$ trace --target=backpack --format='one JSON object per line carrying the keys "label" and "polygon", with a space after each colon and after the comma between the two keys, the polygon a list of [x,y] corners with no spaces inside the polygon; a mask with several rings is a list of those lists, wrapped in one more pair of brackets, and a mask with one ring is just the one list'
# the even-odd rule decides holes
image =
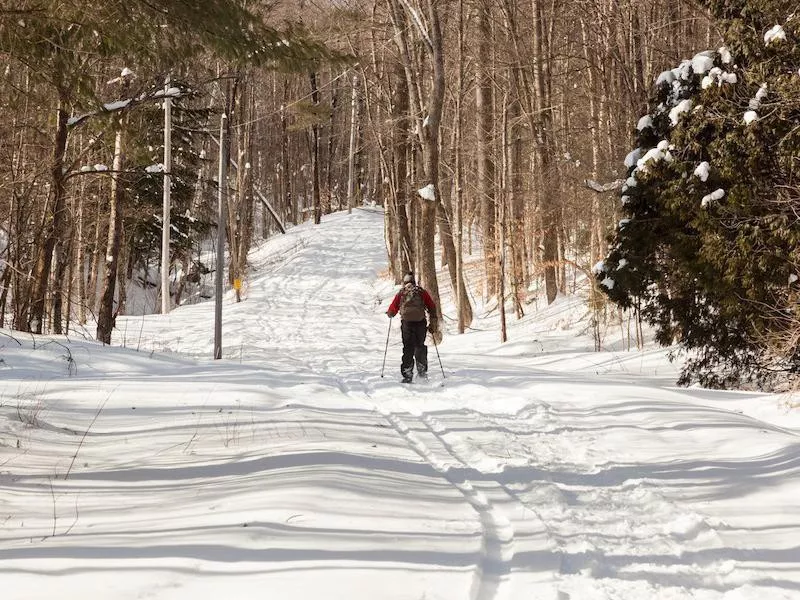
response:
{"label": "backpack", "polygon": [[401,291],[401,296],[399,312],[402,319],[406,321],[421,321],[425,320],[425,306],[422,294],[422,288],[414,284],[408,284],[405,285]]}

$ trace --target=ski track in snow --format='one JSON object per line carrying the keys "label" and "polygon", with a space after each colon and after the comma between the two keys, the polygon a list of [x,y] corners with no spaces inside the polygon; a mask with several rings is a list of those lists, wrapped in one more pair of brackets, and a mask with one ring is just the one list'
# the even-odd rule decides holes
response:
{"label": "ski track in snow", "polygon": [[[461,460],[457,454],[442,438],[437,429],[436,423],[424,417],[418,421],[423,427],[415,426],[409,417],[402,417],[395,413],[380,411],[398,433],[406,439],[411,447],[449,481],[464,497],[478,515],[482,529],[481,557],[477,569],[475,582],[471,587],[470,600],[489,600],[508,597],[502,593],[510,573],[514,554],[514,528],[508,519],[489,498],[488,491],[478,489],[469,479],[468,474],[472,469],[469,464]],[[425,443],[425,437],[434,438]],[[438,445],[439,451],[433,450]]]}
{"label": "ski track in snow", "polygon": [[[796,546],[769,546],[770,535],[782,526],[769,521],[753,530],[752,548],[741,540],[739,508],[727,500],[754,491],[759,478],[800,469],[800,445],[795,431],[761,423],[728,410],[686,402],[687,391],[675,391],[660,383],[642,389],[628,372],[604,378],[592,358],[576,357],[596,372],[562,372],[550,367],[572,355],[510,358],[498,351],[485,354],[442,350],[448,378],[441,382],[437,354],[429,352],[431,381],[399,385],[400,342],[396,324],[392,322],[385,378],[380,375],[387,330],[386,308],[396,288],[375,278],[385,265],[381,214],[358,210],[350,217],[335,215],[338,226],[300,227],[269,243],[272,250],[256,262],[244,303],[225,302],[224,365],[194,378],[200,387],[175,407],[139,407],[135,416],[148,419],[106,432],[98,422],[69,481],[56,482],[50,474],[66,468],[64,456],[43,456],[24,473],[17,467],[24,455],[5,465],[18,492],[8,510],[22,511],[28,493],[58,496],[83,483],[111,495],[117,485],[133,494],[139,481],[160,495],[136,495],[137,509],[162,503],[198,516],[204,527],[177,530],[194,553],[188,563],[232,561],[212,541],[232,528],[227,516],[236,502],[245,506],[237,559],[255,565],[301,561],[315,565],[327,561],[377,573],[364,578],[393,598],[428,598],[423,582],[418,593],[386,588],[379,565],[439,565],[452,578],[429,597],[462,600],[460,573],[470,576],[465,588],[469,600],[640,600],[782,600],[800,596],[800,582],[779,570],[800,564]],[[199,357],[211,354],[207,305],[181,309],[197,318],[129,318],[126,333],[157,347]],[[155,580],[136,597],[183,598],[212,592],[194,581],[180,562],[179,577]],[[77,435],[95,410],[83,408],[75,423],[42,414],[39,431],[50,438]],[[28,533],[1,537],[0,558],[60,556],[48,547],[24,546]],[[137,534],[137,543],[100,548],[118,560],[136,554],[135,545],[170,538],[176,531],[158,523]],[[128,404],[171,383],[127,383],[103,393],[123,395],[114,411],[134,416]],[[761,429],[764,446],[751,451],[713,432]],[[403,511],[402,517],[379,529],[363,520],[369,511]],[[237,391],[236,407],[214,399],[232,385]],[[209,431],[217,444],[237,449],[222,459],[209,445]],[[79,527],[74,534],[57,537],[61,545],[93,534]],[[214,478],[236,486],[242,498],[209,484]],[[423,523],[424,506],[436,513],[443,523]],[[273,567],[266,582],[281,585],[281,569]],[[138,511],[116,526],[135,530]],[[717,504],[735,520],[730,523],[713,513]],[[295,597],[302,575],[283,588]],[[46,514],[33,527],[47,537]],[[321,489],[332,495],[321,503],[314,495]],[[773,556],[769,578],[759,571]],[[243,567],[242,577],[255,577],[258,571]],[[242,480],[258,482],[264,497]],[[112,455],[121,442],[132,451]],[[730,474],[745,469],[742,483]],[[342,477],[353,478],[353,485],[342,486]],[[302,471],[310,482],[294,479]],[[413,522],[415,531],[399,531]]]}

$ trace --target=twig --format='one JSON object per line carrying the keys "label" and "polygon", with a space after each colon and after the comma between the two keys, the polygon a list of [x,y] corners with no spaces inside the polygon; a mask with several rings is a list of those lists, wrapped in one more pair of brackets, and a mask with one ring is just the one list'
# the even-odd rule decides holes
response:
{"label": "twig", "polygon": [[4,332],[0,332],[0,335],[4,335],[4,336],[8,337],[14,341],[15,341],[21,348],[23,344],[17,339],[11,335]]}
{"label": "twig", "polygon": [[79,519],[79,511],[78,504],[79,496],[76,495],[75,502],[75,518],[72,523],[65,531],[62,535],[68,535],[77,523]]}
{"label": "twig", "polygon": [[77,375],[77,366],[72,356],[72,353],[69,347],[55,340],[51,340],[41,346],[44,348],[50,344],[55,344],[60,346],[66,350],[67,354],[66,360],[68,365],[68,374],[72,376],[73,368],[76,375]]}
{"label": "twig", "polygon": [[101,412],[113,393],[113,390],[106,398],[95,413],[94,417],[88,427],[84,432],[82,437],[78,445],[76,452],[73,457],[69,467],[66,472],[64,477],[65,481],[69,475],[80,450],[89,432],[99,416]]}
{"label": "twig", "polygon": [[52,478],[48,478],[51,495],[52,500],[53,516],[53,526],[52,533],[51,537],[55,537],[56,534],[57,520],[56,498],[53,486],[53,482]]}

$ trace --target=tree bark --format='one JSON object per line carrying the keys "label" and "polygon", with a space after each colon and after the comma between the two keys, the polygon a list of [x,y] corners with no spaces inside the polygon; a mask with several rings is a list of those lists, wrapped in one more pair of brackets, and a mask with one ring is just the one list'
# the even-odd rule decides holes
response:
{"label": "tree bark", "polygon": [[69,117],[67,110],[68,94],[63,88],[59,93],[59,100],[56,112],[56,132],[51,164],[52,208],[46,219],[44,243],[38,254],[32,280],[33,295],[29,314],[25,323],[27,330],[36,333],[42,333],[45,319],[45,306],[48,284],[50,278],[53,256],[57,245],[63,243],[64,230],[67,217],[64,161],[66,153],[68,134],[67,122]]}
{"label": "tree bark", "polygon": [[[320,151],[319,126],[316,114],[311,128],[312,138],[311,158],[312,178],[312,192],[314,216],[314,224],[320,224],[322,213],[320,185]],[[316,72],[312,70],[309,75],[310,81],[312,102],[315,107],[318,107],[320,103],[320,96],[317,84],[317,76]]]}
{"label": "tree bark", "polygon": [[540,208],[542,233],[543,253],[542,257],[547,304],[552,303],[557,296],[558,288],[556,269],[558,254],[558,211],[553,197],[548,188],[551,164],[551,137],[552,115],[545,78],[547,56],[543,39],[542,6],[541,0],[532,0],[534,61],[533,65],[537,123],[534,147],[536,162],[537,195]]}
{"label": "tree bark", "polygon": [[[425,173],[428,184],[432,186],[436,199],[440,202],[439,167],[439,136],[445,89],[444,48],[436,0],[427,0],[430,35],[430,50],[432,66],[432,80],[427,105],[427,123],[423,124],[421,140],[423,148]],[[420,258],[422,281],[436,303],[437,307],[441,306],[436,272],[434,239],[436,222],[437,202],[425,200],[422,206],[421,238]]]}
{"label": "tree bark", "polygon": [[408,215],[409,195],[407,155],[409,151],[410,122],[409,109],[409,88],[406,80],[405,69],[398,63],[392,115],[395,124],[394,133],[394,178],[396,183],[398,240],[399,244],[400,276],[405,272],[412,271],[415,263],[414,249]]}
{"label": "tree bark", "polygon": [[97,322],[97,339],[105,344],[110,344],[112,332],[115,325],[116,314],[114,307],[120,248],[122,235],[123,197],[124,191],[120,174],[124,163],[123,148],[123,134],[121,124],[116,132],[111,191],[109,225],[105,259],[106,269]]}
{"label": "tree bark", "polygon": [[495,166],[492,152],[494,133],[493,111],[494,107],[491,58],[491,49],[492,37],[490,0],[480,0],[477,9],[478,14],[477,51],[475,66],[475,86],[477,153],[477,190],[480,213],[486,276],[486,297],[498,293],[497,252],[495,237],[496,202],[495,175]]}

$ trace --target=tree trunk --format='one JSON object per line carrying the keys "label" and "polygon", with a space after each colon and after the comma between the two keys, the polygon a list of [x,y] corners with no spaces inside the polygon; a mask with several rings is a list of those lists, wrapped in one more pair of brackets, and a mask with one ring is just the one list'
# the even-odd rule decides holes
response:
{"label": "tree trunk", "polygon": [[[102,231],[102,221],[100,207],[101,202],[99,198],[96,203],[94,235],[90,269],[87,277],[86,294],[86,303],[87,307],[90,312],[96,312],[98,297],[98,283],[101,278],[101,266],[103,263],[103,244],[101,243]],[[82,323],[86,323],[85,314]]]}
{"label": "tree trunk", "polygon": [[400,274],[413,270],[415,261],[413,240],[411,234],[408,215],[409,195],[407,155],[409,151],[410,122],[409,109],[409,89],[403,67],[398,63],[397,68],[397,83],[394,96],[392,117],[395,124],[394,133],[394,178],[396,182],[398,239],[399,245]]}
{"label": "tree trunk", "polygon": [[348,175],[347,186],[347,194],[348,212],[351,212],[356,203],[355,195],[356,193],[356,151],[357,131],[358,109],[358,78],[355,74],[352,79],[351,100],[350,135],[349,142]]}
{"label": "tree trunk", "polygon": [[508,151],[508,170],[507,179],[509,184],[511,211],[509,222],[511,265],[511,288],[515,313],[518,319],[524,316],[523,304],[525,285],[525,274],[524,270],[525,256],[524,221],[524,204],[522,171],[523,149],[521,126],[521,108],[516,81],[516,77],[510,77],[512,92],[508,109],[509,130]]}
{"label": "tree trunk", "polygon": [[[462,154],[462,99],[464,84],[464,0],[459,0],[458,7],[458,30],[457,85],[455,102],[454,129],[453,139],[454,169],[453,198],[455,218],[454,225],[455,231],[451,233],[451,238],[454,245],[453,251],[454,255],[450,265],[451,275],[458,313],[458,332],[462,335],[473,319],[473,312],[467,291],[463,266],[463,196],[462,183],[463,179]],[[448,214],[447,221],[448,225],[453,222]]]}
{"label": "tree trunk", "polygon": [[[227,195],[229,207],[227,211],[227,237],[229,248],[228,278],[235,291],[237,303],[241,301],[241,284],[246,272],[248,252],[252,238],[253,224],[253,171],[251,163],[252,157],[252,88],[242,75],[233,87],[230,98],[230,106],[226,112],[234,117],[229,121],[232,130],[236,130],[236,181],[235,192]],[[227,136],[229,148],[226,148],[226,156],[230,155],[229,149],[231,136]]]}
{"label": "tree trunk", "polygon": [[[311,128],[312,132],[311,164],[312,172],[312,192],[314,216],[314,224],[320,224],[322,213],[320,185],[320,165],[319,167],[320,153],[319,125],[316,114]],[[316,108],[320,103],[320,96],[317,84],[317,76],[316,72],[312,70],[309,75],[310,79],[311,93],[312,102]]]}
{"label": "tree trunk", "polygon": [[122,233],[122,218],[124,189],[119,177],[124,162],[123,151],[123,135],[121,125],[116,133],[111,190],[110,212],[105,262],[105,277],[97,321],[97,339],[105,344],[110,344],[112,331],[115,325],[116,314],[114,310],[114,305],[119,256]]}
{"label": "tree trunk", "polygon": [[[435,0],[427,0],[429,22],[430,48],[432,67],[432,83],[427,104],[428,114],[422,128],[421,140],[423,148],[426,181],[432,187],[436,200],[440,199],[439,172],[439,138],[445,88],[444,51],[438,11]],[[422,281],[436,303],[437,307],[441,307],[436,271],[434,243],[437,205],[436,201],[423,200],[421,221],[420,258]]]}
{"label": "tree trunk", "polygon": [[545,79],[546,63],[547,59],[543,37],[542,10],[541,0],[532,0],[534,60],[534,87],[536,103],[537,125],[535,143],[537,194],[541,215],[543,252],[542,256],[547,304],[552,303],[557,296],[558,286],[556,268],[558,256],[558,212],[554,199],[548,189],[551,164],[551,137],[552,115]]}
{"label": "tree trunk", "polygon": [[486,296],[494,295],[498,292],[497,251],[495,237],[496,194],[495,183],[495,166],[492,152],[494,133],[493,104],[493,93],[491,55],[492,32],[491,27],[491,4],[489,0],[480,0],[478,7],[477,55],[475,64],[476,74],[475,89],[476,93],[477,179],[477,191],[481,217],[481,230],[483,242],[486,276]]}
{"label": "tree trunk", "polygon": [[[339,87],[338,82],[333,82],[332,86],[330,105],[330,117],[328,127],[328,138],[326,164],[326,192],[327,202],[326,211],[333,211],[334,182],[334,171],[333,173],[334,157],[338,138],[335,126],[335,117],[337,112],[338,102],[338,93]],[[337,190],[337,201],[336,203],[337,209],[341,209],[341,204],[338,198],[339,195]]]}
{"label": "tree trunk", "polygon": [[281,196],[284,202],[284,218],[294,224],[298,223],[297,216],[293,202],[293,198],[291,188],[291,178],[289,158],[289,147],[288,120],[286,112],[286,104],[288,101],[288,80],[284,82],[283,99],[283,103],[280,108],[280,130],[281,134],[280,138],[281,154]]}
{"label": "tree trunk", "polygon": [[69,117],[67,110],[68,98],[65,91],[61,90],[56,115],[56,132],[51,164],[52,212],[48,215],[44,243],[38,254],[33,274],[33,296],[26,324],[27,330],[36,333],[43,333],[46,296],[51,272],[53,254],[58,244],[62,244],[65,225],[67,218],[64,161],[66,153],[68,134],[67,122]]}
{"label": "tree trunk", "polygon": [[506,209],[509,172],[508,157],[508,95],[506,91],[502,100],[502,115],[500,128],[502,153],[500,191],[497,201],[497,227],[499,235],[497,256],[498,290],[497,295],[501,329],[500,334],[501,344],[508,341],[505,299],[505,267],[507,222]]}

